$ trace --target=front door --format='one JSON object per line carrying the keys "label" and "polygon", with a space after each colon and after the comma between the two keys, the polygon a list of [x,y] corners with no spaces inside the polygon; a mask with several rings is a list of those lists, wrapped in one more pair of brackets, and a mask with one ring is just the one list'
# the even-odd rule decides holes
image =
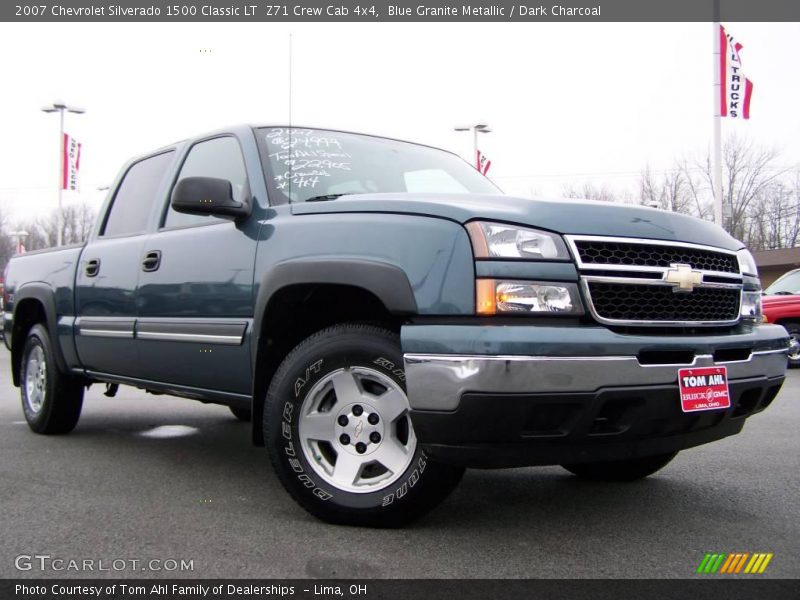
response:
{"label": "front door", "polygon": [[[240,225],[230,220],[177,213],[167,203],[158,231],[147,238],[144,254],[153,258],[150,267],[139,275],[138,300],[137,342],[144,374],[148,380],[179,386],[185,394],[189,388],[250,395],[251,374],[249,340],[253,311],[253,274],[258,224],[253,218]],[[235,198],[241,200],[249,191],[248,178],[239,141],[233,136],[222,136],[195,143],[188,151],[174,185],[186,177],[199,176],[221,178],[231,182]]]}

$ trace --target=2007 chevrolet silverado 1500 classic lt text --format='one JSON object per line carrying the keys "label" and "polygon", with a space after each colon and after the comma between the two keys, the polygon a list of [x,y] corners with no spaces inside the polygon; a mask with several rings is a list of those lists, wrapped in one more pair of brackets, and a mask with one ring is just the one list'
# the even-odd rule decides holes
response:
{"label": "2007 chevrolet silverado 1500 classic lt text", "polygon": [[761,324],[760,286],[752,255],[719,227],[693,218],[652,209],[595,202],[543,201],[505,197],[491,182],[455,155],[429,147],[371,136],[315,129],[241,126],[171,145],[127,163],[113,186],[94,233],[86,244],[13,257],[7,273],[4,331],[27,423],[37,433],[65,433],[76,427],[86,385],[104,381],[112,394],[119,384],[226,405],[241,419],[252,418],[254,443],[266,446],[279,479],[299,504],[324,521],[397,526],[433,508],[457,485],[465,468],[561,464],[581,478],[631,480],[647,476],[667,464],[678,451],[738,433],[748,417],[770,405],[784,381],[788,336],[783,327]]}

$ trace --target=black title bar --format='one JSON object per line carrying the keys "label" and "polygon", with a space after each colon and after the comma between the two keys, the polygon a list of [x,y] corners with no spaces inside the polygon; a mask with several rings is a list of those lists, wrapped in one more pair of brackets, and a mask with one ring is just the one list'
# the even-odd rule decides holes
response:
{"label": "black title bar", "polygon": [[449,598],[465,600],[522,600],[530,598],[553,600],[598,600],[623,598],[717,600],[786,599],[796,597],[797,581],[749,578],[708,578],[700,580],[414,580],[234,580],[208,579],[184,580],[154,579],[46,579],[0,580],[0,596],[5,600],[314,600],[407,600]]}
{"label": "black title bar", "polygon": [[[691,22],[714,21],[714,0],[553,0],[540,2],[507,0],[484,1],[434,0],[399,0],[387,2],[348,0],[337,1],[307,0],[289,2],[245,0],[73,0],[52,1],[11,0],[0,3],[0,21],[53,22],[183,22],[187,21],[208,22],[567,22],[571,21],[596,22]],[[800,3],[793,0],[720,0],[720,20],[727,22],[745,21],[772,22],[800,20]]]}

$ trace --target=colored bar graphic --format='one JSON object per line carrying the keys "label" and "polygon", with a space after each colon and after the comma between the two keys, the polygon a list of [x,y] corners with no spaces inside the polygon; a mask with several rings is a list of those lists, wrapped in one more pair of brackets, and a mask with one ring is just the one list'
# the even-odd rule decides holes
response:
{"label": "colored bar graphic", "polygon": [[742,554],[740,559],[736,567],[735,572],[736,573],[738,574],[744,566],[745,562],[749,556],[749,553],[745,553],[743,554]]}
{"label": "colored bar graphic", "polygon": [[759,553],[755,553],[745,569],[744,572],[745,573],[757,572],[757,570],[760,566],[764,555]]}
{"label": "colored bar graphic", "polygon": [[711,573],[716,573],[726,557],[726,554],[720,554],[718,558],[711,571]]}
{"label": "colored bar graphic", "polygon": [[773,553],[748,553],[733,553],[729,554],[721,553],[705,553],[701,562],[697,568],[696,573],[703,574],[738,574],[742,572],[745,574],[759,574],[763,573],[773,557]]}
{"label": "colored bar graphic", "polygon": [[728,555],[728,557],[719,573],[733,573],[741,558],[741,553],[733,553]]}
{"label": "colored bar graphic", "polygon": [[761,566],[758,572],[759,574],[764,572],[767,566],[771,560],[774,554],[772,553],[768,553],[765,558],[761,565]]}
{"label": "colored bar graphic", "polygon": [[731,568],[738,558],[739,554],[729,554],[722,567],[720,571],[722,573],[727,573],[731,572]]}
{"label": "colored bar graphic", "polygon": [[706,553],[703,559],[698,567],[696,572],[699,573],[704,573],[707,565],[712,555],[710,553]]}

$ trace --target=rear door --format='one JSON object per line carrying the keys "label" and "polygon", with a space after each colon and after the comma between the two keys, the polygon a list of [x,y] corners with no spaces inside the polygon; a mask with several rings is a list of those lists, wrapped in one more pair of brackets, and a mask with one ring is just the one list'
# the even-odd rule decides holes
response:
{"label": "rear door", "polygon": [[[256,217],[237,223],[227,219],[178,213],[171,208],[167,198],[157,232],[148,237],[144,251],[154,262],[140,274],[137,296],[138,311],[137,338],[143,372],[148,380],[179,386],[186,392],[191,388],[249,395],[251,376],[249,338],[253,312],[253,274],[258,226]],[[186,151],[176,179],[171,183],[170,192],[185,177],[200,176],[230,180],[236,200],[245,200],[250,192],[249,178],[242,149],[242,140],[231,134],[194,142]]]}
{"label": "rear door", "polygon": [[134,336],[137,312],[135,294],[142,263],[147,227],[156,202],[162,198],[166,188],[166,175],[175,157],[175,150],[170,150],[133,162],[127,169],[116,189],[97,237],[92,238],[83,251],[77,271],[75,291],[76,305],[76,347],[82,365],[89,371],[138,378],[141,373]]}

